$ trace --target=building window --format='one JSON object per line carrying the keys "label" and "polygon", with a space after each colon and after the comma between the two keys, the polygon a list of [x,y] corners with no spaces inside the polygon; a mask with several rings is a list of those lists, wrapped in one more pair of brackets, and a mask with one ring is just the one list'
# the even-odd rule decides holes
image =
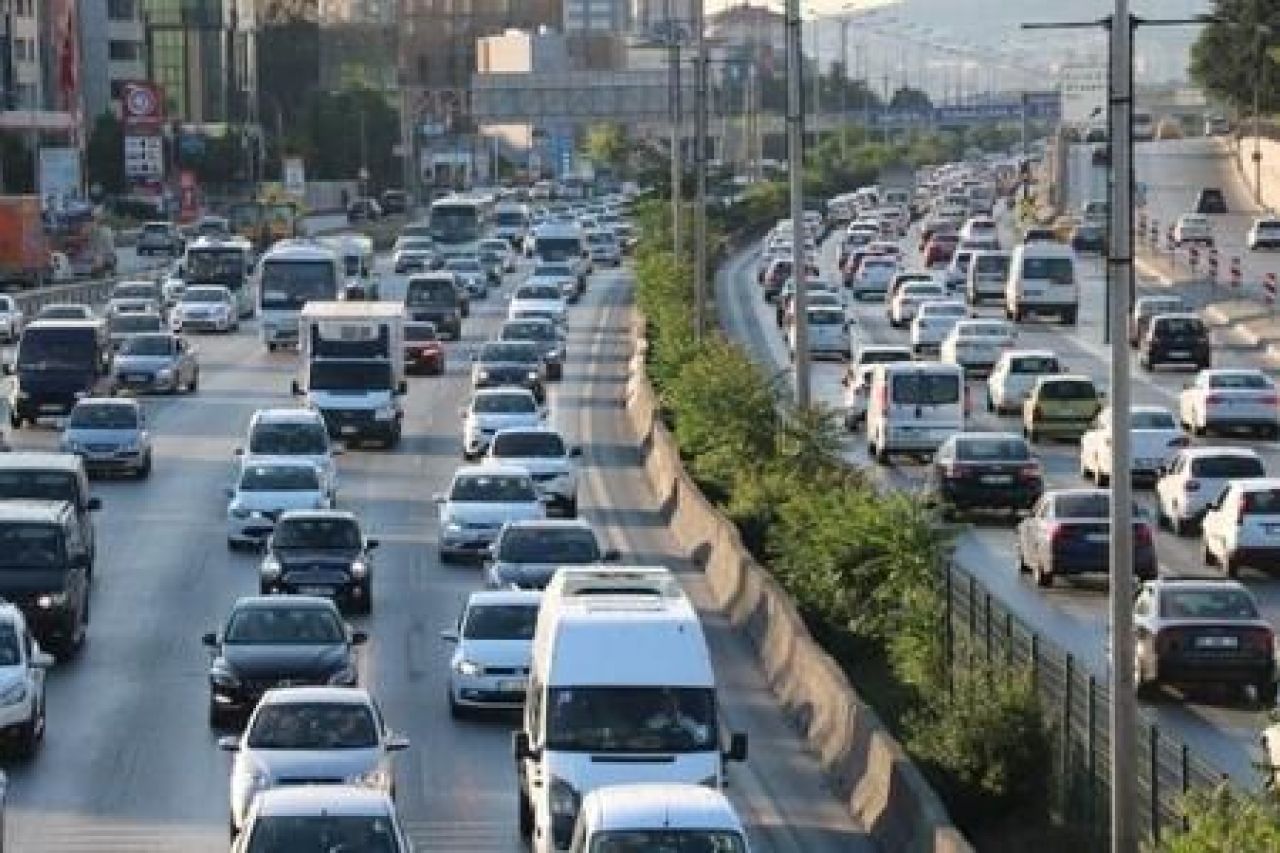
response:
{"label": "building window", "polygon": [[140,45],[135,41],[126,41],[110,40],[108,46],[108,55],[110,60],[115,61],[136,61],[140,55]]}
{"label": "building window", "polygon": [[33,16],[34,4],[34,0],[16,0],[14,7],[14,12],[17,17],[22,18],[28,18]]}
{"label": "building window", "polygon": [[20,38],[15,38],[13,42],[13,48],[14,60],[20,62],[27,62],[36,60],[34,40],[30,39]]}
{"label": "building window", "polygon": [[18,83],[15,88],[16,93],[17,107],[24,109],[33,109],[37,107],[37,92],[36,85],[32,83]]}
{"label": "building window", "polygon": [[108,0],[108,16],[111,20],[118,21],[133,21],[137,18],[136,0]]}

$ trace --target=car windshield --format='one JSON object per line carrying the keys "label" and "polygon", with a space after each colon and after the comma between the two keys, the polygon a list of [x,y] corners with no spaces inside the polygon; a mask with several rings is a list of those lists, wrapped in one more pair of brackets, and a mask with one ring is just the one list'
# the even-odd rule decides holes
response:
{"label": "car windshield", "polygon": [[345,550],[358,549],[363,546],[363,539],[357,522],[348,518],[314,517],[296,518],[284,518],[276,527],[272,537],[272,546],[279,549],[336,549]]}
{"label": "car windshield", "polygon": [[1087,381],[1043,382],[1040,387],[1040,397],[1052,400],[1097,400],[1097,392],[1092,383]]}
{"label": "car windshield", "polygon": [[1280,515],[1280,488],[1271,488],[1267,489],[1252,489],[1244,492],[1242,500],[1241,510],[1244,515],[1256,515],[1273,516]]}
{"label": "car windshield", "polygon": [[379,745],[377,727],[370,708],[366,704],[328,702],[263,704],[255,715],[248,733],[249,748],[271,750],[305,750],[370,749]]}
{"label": "car windshield", "polygon": [[573,271],[567,264],[559,263],[553,264],[538,264],[531,275],[535,277],[567,277],[573,275]]}
{"label": "car windshield", "polygon": [[531,640],[535,629],[539,607],[536,602],[524,604],[484,604],[472,605],[467,609],[461,634],[467,639],[480,640]]}
{"label": "car windshield", "polygon": [[1073,284],[1075,280],[1074,271],[1074,265],[1071,259],[1063,257],[1027,257],[1023,259],[1022,270],[1023,278],[1029,280],[1046,280],[1054,284]]}
{"label": "car windshield", "polygon": [[1202,335],[1207,336],[1207,329],[1203,322],[1197,318],[1183,317],[1167,317],[1156,320],[1154,332],[1158,334],[1166,334],[1179,336],[1196,335]]}
{"label": "car windshield", "polygon": [[88,366],[97,364],[99,355],[97,332],[89,328],[53,328],[28,328],[22,335],[19,342],[17,362],[20,367],[28,367],[83,370]]}
{"label": "car windshield", "polygon": [[541,356],[539,349],[524,342],[512,341],[514,342],[491,342],[484,345],[482,349],[478,361],[486,363],[500,363],[504,362],[525,363],[533,363],[538,361]]}
{"label": "car windshield", "polygon": [[163,323],[159,315],[149,314],[118,314],[112,316],[109,321],[109,331],[113,334],[123,334],[160,331],[163,327]]}
{"label": "car windshield", "polygon": [[842,311],[819,310],[810,310],[806,312],[808,320],[811,325],[820,326],[840,326],[844,324],[845,320],[844,315]]}
{"label": "car windshield", "polygon": [[505,457],[528,457],[561,458],[566,455],[566,449],[560,436],[553,432],[511,432],[497,434],[493,440],[491,451],[494,456]]}
{"label": "car windshield", "polygon": [[1249,594],[1239,589],[1222,588],[1218,589],[1166,589],[1160,597],[1160,616],[1167,618],[1208,619],[1260,619],[1256,605]]}
{"label": "car windshield", "polygon": [[864,365],[885,364],[912,360],[911,352],[904,350],[864,350],[859,353],[857,363]]}
{"label": "car windshield", "polygon": [[173,353],[175,342],[171,336],[166,334],[140,334],[131,337],[125,341],[120,350],[120,354],[126,356],[168,356]]}
{"label": "car windshield", "polygon": [[536,500],[536,494],[531,481],[527,476],[495,474],[472,474],[455,478],[449,497],[452,502],[484,502],[507,503],[532,502]]}
{"label": "car windshield", "polygon": [[891,377],[891,401],[896,404],[923,405],[954,404],[961,400],[961,380],[959,375],[950,373],[907,372]]}
{"label": "car windshield", "polygon": [[306,465],[251,465],[245,467],[242,473],[239,487],[242,492],[311,491],[318,491],[320,487],[318,473],[314,466]]}
{"label": "car windshield", "polygon": [[62,567],[63,545],[59,527],[53,524],[8,522],[0,525],[0,569],[13,570],[32,570],[55,569]]}
{"label": "car windshield", "polygon": [[195,282],[239,282],[246,274],[246,260],[244,251],[232,247],[222,249],[201,249],[188,251],[186,261],[187,280]]}
{"label": "car windshield", "polygon": [[21,662],[21,652],[19,638],[13,622],[6,622],[0,623],[0,666],[15,666]]}
{"label": "car windshield", "polygon": [[452,281],[443,279],[411,279],[408,285],[406,296],[406,304],[411,307],[422,307],[443,305],[448,306],[454,305],[457,300],[457,292]]}
{"label": "car windshield", "polygon": [[226,302],[225,291],[218,288],[188,287],[183,293],[181,299],[185,303],[221,303]]}
{"label": "car windshield", "polygon": [[31,471],[9,470],[0,472],[0,500],[24,499],[68,501],[78,503],[77,477],[74,473],[55,471]]}
{"label": "car windshield", "polygon": [[332,299],[336,297],[338,282],[332,260],[319,260],[279,259],[263,261],[261,265],[260,282],[262,307],[273,309],[290,309],[302,307],[309,300]]}
{"label": "car windshield", "polygon": [[225,631],[224,642],[228,644],[261,645],[300,645],[323,644],[331,645],[343,643],[346,637],[344,628],[333,612],[317,607],[299,607],[295,606],[265,607],[254,606],[241,608],[232,614]]}
{"label": "car windshield", "polygon": [[555,340],[558,336],[554,324],[550,322],[522,321],[509,321],[503,325],[500,334],[500,340],[519,341],[546,341]]}
{"label": "car windshield", "polygon": [[1211,375],[1209,386],[1216,389],[1238,389],[1257,390],[1268,389],[1272,387],[1271,383],[1263,374],[1241,372],[1237,373],[1222,373]]}
{"label": "car windshield", "polygon": [[112,291],[111,300],[122,300],[126,299],[135,300],[155,300],[157,296],[156,288],[152,285],[140,284],[142,285],[119,285]]}
{"label": "car windshield", "polygon": [[1014,331],[1008,326],[998,323],[973,324],[972,323],[957,326],[957,337],[978,338],[989,337],[1008,338],[1014,336]]}
{"label": "car windshield", "polygon": [[702,829],[636,829],[632,830],[609,830],[597,833],[593,837],[589,853],[666,853],[746,853],[745,841],[737,831]]}
{"label": "car windshield", "polygon": [[245,853],[335,853],[339,851],[358,851],[362,853],[403,853],[392,819],[381,815],[320,815],[299,815],[261,816],[254,821]]}
{"label": "car windshield", "polygon": [[546,747],[551,750],[593,752],[662,753],[708,751],[717,748],[718,738],[714,689],[698,687],[594,687],[557,687],[548,689]]}
{"label": "car windshield", "polygon": [[447,261],[446,268],[453,271],[466,272],[482,272],[480,262],[476,258],[455,258]]}
{"label": "car windshield", "polygon": [[956,440],[956,458],[966,461],[1025,461],[1030,459],[1030,452],[1026,442],[1018,438],[976,437]]}
{"label": "car windshield", "polygon": [[1265,476],[1265,469],[1260,459],[1255,457],[1232,455],[1224,456],[1207,456],[1193,459],[1190,468],[1190,475],[1197,478],[1234,479],[1261,477]]}
{"label": "car windshield", "polygon": [[993,255],[979,255],[973,263],[974,275],[1006,276],[1009,266],[1009,257]]}
{"label": "car windshield", "polygon": [[527,285],[517,290],[513,298],[520,300],[554,300],[559,301],[562,297],[561,291],[555,285]]}
{"label": "car windshield", "polygon": [[1154,411],[1138,410],[1131,413],[1131,428],[1139,429],[1172,430],[1178,427],[1172,414],[1166,411]]}
{"label": "car windshield", "polygon": [[515,563],[535,563],[577,565],[596,563],[602,558],[595,535],[589,529],[520,527],[506,529],[501,538],[497,555],[500,561]]}
{"label": "car windshield", "polygon": [[108,429],[112,430],[133,429],[138,426],[138,411],[135,406],[118,404],[77,405],[73,408],[68,421],[68,427],[75,429]]}
{"label": "car windshield", "polygon": [[250,441],[250,453],[260,455],[322,455],[328,452],[327,436],[324,427],[317,423],[274,423],[264,422],[258,424],[253,431]]}
{"label": "car windshield", "polygon": [[926,304],[921,307],[919,316],[923,318],[943,318],[947,319],[966,316],[969,310],[963,305],[959,304],[948,304],[932,305]]}
{"label": "car windshield", "polygon": [[343,361],[326,359],[311,361],[309,369],[309,386],[312,391],[358,391],[370,389],[387,389],[392,387],[391,364],[385,361]]}
{"label": "car windshield", "polygon": [[1150,317],[1160,314],[1183,310],[1184,305],[1181,299],[1154,299],[1140,301],[1136,308],[1136,315]]}
{"label": "car windshield", "polygon": [[1056,498],[1055,516],[1060,518],[1079,519],[1092,519],[1105,520],[1109,519],[1109,496],[1105,493],[1086,493],[1061,495]]}
{"label": "car windshield", "polygon": [[399,250],[403,251],[430,252],[433,247],[433,240],[420,238],[418,239],[401,239],[399,242]]}
{"label": "car windshield", "polygon": [[404,336],[406,341],[415,342],[426,342],[438,340],[438,332],[433,324],[409,324],[404,327]]}
{"label": "car windshield", "polygon": [[1012,359],[1010,363],[1010,373],[1035,374],[1056,373],[1059,369],[1057,358],[1050,356],[1025,356]]}
{"label": "car windshield", "polygon": [[477,395],[472,404],[472,410],[477,413],[509,414],[532,413],[537,412],[537,403],[531,394],[507,393]]}

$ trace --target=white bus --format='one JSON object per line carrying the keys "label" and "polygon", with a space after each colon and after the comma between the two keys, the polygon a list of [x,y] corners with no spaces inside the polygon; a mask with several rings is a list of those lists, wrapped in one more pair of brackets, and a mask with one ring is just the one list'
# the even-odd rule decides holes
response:
{"label": "white bus", "polygon": [[187,245],[182,265],[184,287],[200,285],[219,285],[227,287],[231,291],[240,318],[252,318],[259,306],[252,275],[252,247],[248,240],[240,237],[223,238],[211,237],[197,237]]}
{"label": "white bus", "polygon": [[438,199],[431,203],[429,218],[429,233],[436,246],[445,258],[463,255],[474,255],[478,253],[478,243],[486,234],[493,205],[492,197],[474,195],[456,195]]}
{"label": "white bus", "polygon": [[302,309],[308,301],[333,301],[339,298],[345,279],[343,262],[333,249],[313,240],[293,239],[279,241],[261,257],[258,272],[262,339],[268,350],[272,351],[282,346],[297,346],[299,342],[299,320]]}

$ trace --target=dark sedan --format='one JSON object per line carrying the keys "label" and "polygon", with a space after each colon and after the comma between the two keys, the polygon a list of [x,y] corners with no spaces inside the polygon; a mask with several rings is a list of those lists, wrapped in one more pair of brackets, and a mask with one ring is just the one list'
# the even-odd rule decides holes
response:
{"label": "dark sedan", "polygon": [[366,642],[367,634],[348,629],[334,603],[326,598],[307,596],[258,596],[238,599],[221,632],[204,634],[201,641],[211,650],[209,714],[210,726],[222,727],[245,719],[265,691],[274,687],[316,685],[354,686],[358,680],[353,646]]}
{"label": "dark sedan", "polygon": [[1106,229],[1095,223],[1081,223],[1074,228],[1070,240],[1071,247],[1078,252],[1087,252],[1102,253],[1106,251]]}
{"label": "dark sedan", "polygon": [[951,437],[937,451],[929,474],[928,489],[945,514],[952,515],[973,510],[984,510],[1016,514],[1030,509],[1040,497],[1043,490],[1043,471],[1025,438],[1015,434],[983,433],[960,433]]}
{"label": "dark sedan", "polygon": [[491,341],[484,344],[475,357],[472,375],[473,388],[513,386],[529,389],[539,404],[543,403],[546,397],[545,380],[546,372],[542,345],[531,341]]}
{"label": "dark sedan", "polygon": [[[1106,489],[1069,489],[1052,491],[1043,495],[1026,519],[1019,523],[1017,530],[1017,562],[1020,573],[1031,573],[1039,586],[1050,587],[1059,575],[1098,574],[1108,578],[1110,572],[1110,491]],[[1158,576],[1152,528],[1140,508],[1134,505],[1134,563],[1136,576],[1147,581]]]}
{"label": "dark sedan", "polygon": [[260,571],[260,590],[262,594],[297,594],[322,596],[330,599],[351,612],[366,614],[372,609],[372,551],[378,547],[378,540],[365,538],[356,516],[349,512],[338,510],[294,510],[281,515],[268,542]]}

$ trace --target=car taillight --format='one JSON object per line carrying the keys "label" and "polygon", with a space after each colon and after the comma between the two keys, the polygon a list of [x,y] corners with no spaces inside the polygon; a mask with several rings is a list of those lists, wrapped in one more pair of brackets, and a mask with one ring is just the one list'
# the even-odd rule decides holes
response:
{"label": "car taillight", "polygon": [[1036,480],[1041,479],[1042,475],[1041,467],[1038,464],[1032,463],[1023,465],[1018,472],[1019,478],[1026,480]]}
{"label": "car taillight", "polygon": [[1200,487],[1200,483],[1195,480],[1187,480],[1184,484],[1184,492],[1193,492],[1198,491]]}
{"label": "car taillight", "polygon": [[1150,527],[1144,523],[1137,523],[1134,528],[1135,543],[1141,545],[1149,545],[1152,541],[1152,532]]}
{"label": "car taillight", "polygon": [[888,399],[887,388],[884,386],[880,386],[877,391],[875,398],[875,404],[877,408],[883,411],[887,411],[888,407]]}
{"label": "car taillight", "polygon": [[1267,405],[1277,405],[1277,396],[1273,394],[1269,395],[1263,395],[1258,397],[1257,400],[1260,404]]}
{"label": "car taillight", "polygon": [[1056,546],[1069,539],[1073,536],[1074,530],[1068,526],[1060,523],[1056,523],[1051,525],[1048,538],[1051,546]]}
{"label": "car taillight", "polygon": [[1155,646],[1156,652],[1161,655],[1176,651],[1183,645],[1185,638],[1185,629],[1165,629],[1158,631],[1156,635]]}
{"label": "car taillight", "polygon": [[1270,652],[1274,644],[1273,633],[1270,629],[1263,627],[1257,627],[1244,630],[1241,635],[1242,647],[1253,651]]}

